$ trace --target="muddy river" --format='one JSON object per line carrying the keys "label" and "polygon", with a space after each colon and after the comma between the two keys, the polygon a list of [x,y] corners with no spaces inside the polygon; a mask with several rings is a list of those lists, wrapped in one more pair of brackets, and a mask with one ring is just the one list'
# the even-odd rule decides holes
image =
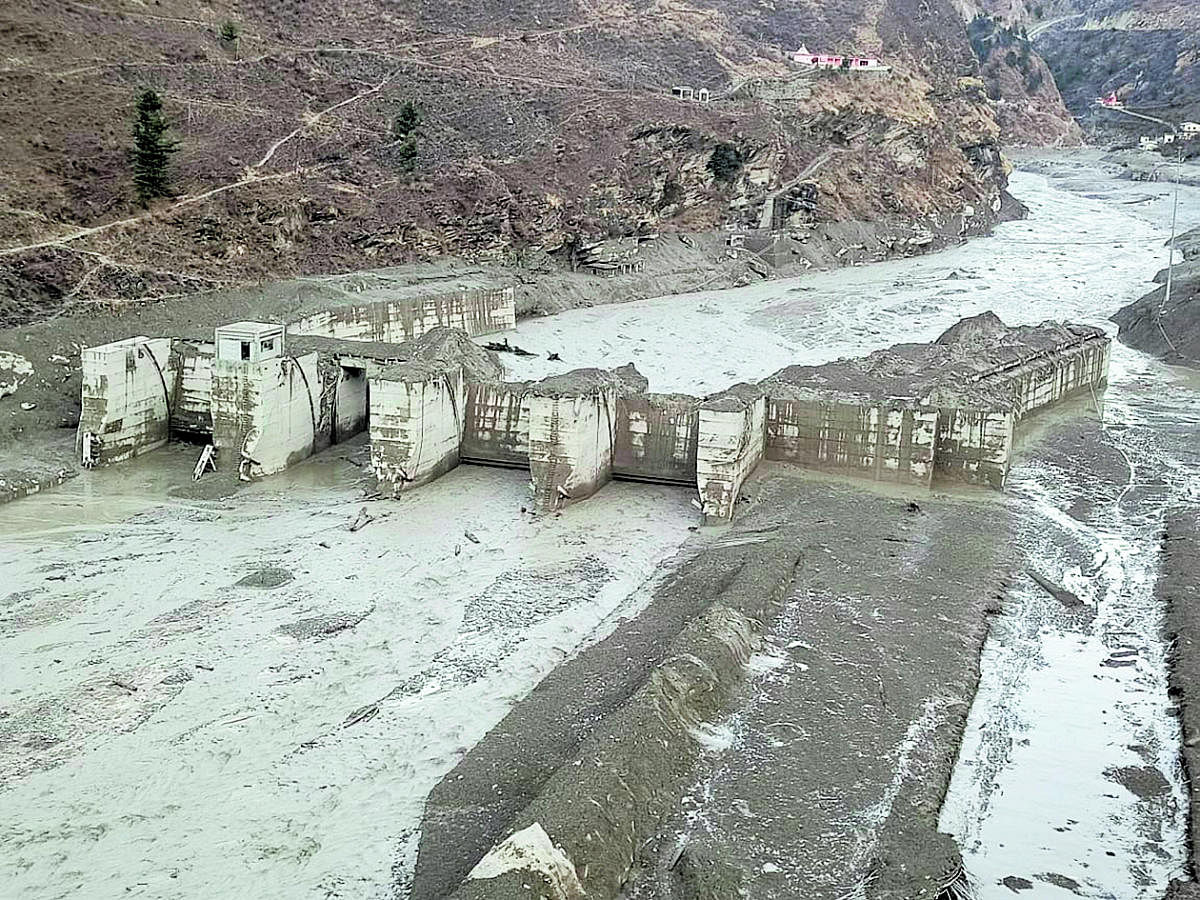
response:
{"label": "muddy river", "polygon": [[[528,479],[517,471],[464,467],[396,502],[363,504],[361,450],[343,446],[225,501],[179,500],[167,494],[190,470],[193,448],[169,448],[122,469],[85,474],[63,488],[0,509],[0,883],[12,897],[388,897],[410,877],[422,803],[433,784],[557,662],[638,610],[675,557],[703,545],[687,490],[616,483],[555,519],[523,513]],[[1178,729],[1166,696],[1160,612],[1153,602],[1160,514],[1173,499],[1200,495],[1196,378],[1116,345],[1104,413],[1125,479],[1117,492],[1093,487],[1085,459],[1016,466],[1011,495],[1024,512],[1019,544],[1028,565],[1077,594],[1084,608],[1069,611],[1046,593],[1015,587],[985,652],[982,683],[941,823],[959,838],[982,898],[1011,896],[1019,878],[1037,887],[1032,896],[1155,897],[1183,866],[1186,817],[1177,759]],[[995,235],[927,258],[885,263],[743,288],[582,310],[522,324],[512,340],[540,357],[510,361],[516,378],[581,366],[635,363],[657,391],[706,392],[792,364],[866,353],[898,341],[929,340],[961,317],[991,309],[1010,324],[1065,318],[1102,325],[1116,308],[1141,294],[1164,259],[1169,187],[1122,182],[1087,164],[1088,157],[1014,174],[1012,191],[1032,208],[1029,220],[1002,225]],[[1180,217],[1187,228],[1200,224],[1200,191],[1186,188]],[[354,533],[347,528],[365,505],[375,520]]]}

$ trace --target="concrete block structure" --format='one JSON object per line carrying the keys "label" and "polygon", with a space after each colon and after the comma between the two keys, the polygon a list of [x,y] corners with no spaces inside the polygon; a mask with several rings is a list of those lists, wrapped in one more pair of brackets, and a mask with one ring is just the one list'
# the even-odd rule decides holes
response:
{"label": "concrete block structure", "polygon": [[284,354],[282,327],[270,324],[242,322],[216,329],[216,355],[213,362],[211,407],[214,444],[224,460],[237,461],[239,473],[245,478],[273,474],[313,453],[318,433],[318,411],[321,400],[318,355],[314,352],[295,359]]}
{"label": "concrete block structure", "polygon": [[534,506],[543,511],[558,509],[569,503],[591,496],[612,478],[614,433],[616,409],[616,385],[599,380],[581,390],[564,389],[559,376],[534,385],[529,394],[529,460]]}
{"label": "concrete block structure", "polygon": [[[401,344],[326,336],[293,336],[279,323],[239,322],[217,328],[212,342],[139,337],[84,350],[80,449],[91,464],[121,460],[160,446],[170,434],[211,435],[222,467],[236,467],[244,478],[269,475],[368,428],[372,471],[381,491],[392,497],[436,478],[463,462],[528,468],[534,509],[549,512],[589,497],[612,478],[694,485],[704,523],[730,522],[743,486],[763,458],[835,475],[924,489],[949,481],[1002,489],[1029,417],[1077,394],[1097,398],[1107,384],[1110,341],[1099,329],[1054,323],[1009,328],[991,313],[962,320],[931,344],[901,344],[859,359],[784,368],[758,384],[740,384],[706,398],[649,393],[647,381],[631,365],[614,370],[582,369],[534,382],[507,382],[495,355],[475,344],[466,331],[428,324],[464,312],[455,302],[425,318],[401,314],[397,334],[423,333]],[[361,318],[348,307],[326,321],[349,333],[391,334],[386,304]],[[473,328],[495,321],[481,312]]]}
{"label": "concrete block structure", "polygon": [[[370,374],[392,363],[458,358],[476,382],[494,380],[502,370],[497,362],[468,338],[515,327],[514,288],[465,285],[438,293],[413,289],[381,297],[381,290],[368,291],[362,300],[314,310],[312,302],[301,304],[300,316],[292,323],[238,322],[216,328],[213,341],[138,337],[83,350],[82,410],[77,445],[85,466],[119,461],[161,446],[171,435],[211,441],[225,452],[219,465],[235,464],[246,477],[273,473],[335,442],[345,440],[367,429]],[[285,353],[287,335],[303,352]]]}
{"label": "concrete block structure", "polygon": [[515,325],[515,293],[512,287],[494,288],[464,288],[453,292],[415,295],[342,304],[307,315],[287,325],[288,333],[296,335],[399,344],[416,339],[438,327],[459,329],[471,337],[513,329]]}
{"label": "concrete block structure", "polygon": [[387,368],[370,378],[370,419],[371,467],[381,488],[391,496],[434,479],[458,465],[463,435],[463,369],[457,364],[410,363]]}
{"label": "concrete block structure", "polygon": [[696,479],[703,521],[707,524],[717,524],[730,521],[742,486],[764,456],[766,432],[766,396],[756,385],[737,385],[727,391],[709,398],[700,405],[697,440]]}
{"label": "concrete block structure", "polygon": [[[647,393],[645,380],[630,366],[610,372],[586,369],[528,384],[464,374],[464,382],[440,381],[442,370],[409,368],[406,375],[389,375],[401,385],[372,387],[372,441],[390,446],[375,453],[377,478],[392,493],[436,475],[459,461],[529,467],[535,509],[552,510],[586,498],[612,478],[694,484],[705,524],[730,522],[742,487],[763,458],[824,473],[924,489],[946,480],[1003,488],[1025,417],[1080,392],[1102,392],[1107,378],[1109,340],[1097,329],[1052,324],[1010,329],[990,314],[962,321],[932,344],[899,345],[864,358],[811,367],[787,367],[757,385],[741,384],[707,398]],[[416,452],[423,436],[433,455]],[[464,409],[461,423],[452,418],[457,408]]]}
{"label": "concrete block structure", "polygon": [[77,433],[77,450],[86,465],[106,464],[125,460],[162,446],[169,437],[172,391],[176,376],[172,367],[171,340],[166,338],[134,337],[82,350],[82,396],[80,420]]}

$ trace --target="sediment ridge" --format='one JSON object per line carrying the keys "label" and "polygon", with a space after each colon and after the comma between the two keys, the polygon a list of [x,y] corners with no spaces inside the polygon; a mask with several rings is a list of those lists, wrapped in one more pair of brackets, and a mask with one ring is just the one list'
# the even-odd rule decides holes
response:
{"label": "sediment ridge", "polygon": [[[458,900],[542,896],[558,898],[631,896],[695,900],[734,896],[753,882],[753,896],[773,897],[799,877],[821,898],[841,879],[867,879],[871,898],[932,898],[962,873],[954,841],[935,828],[978,675],[978,654],[1007,571],[1001,548],[1008,519],[1000,505],[938,499],[927,510],[901,500],[803,480],[777,467],[755,479],[737,524],[662,584],[643,613],[550,675],[447,775],[429,797],[412,895],[415,900],[451,895]],[[868,797],[880,813],[860,854],[817,837]],[[722,779],[736,783],[734,808],[749,803],[734,825],[704,832],[688,824],[727,788]],[[764,654],[796,674],[789,690],[752,702]],[[862,693],[861,716],[823,714],[824,705]],[[814,803],[813,787],[841,784],[845,808]],[[761,742],[754,732],[777,720],[794,722],[795,734],[775,730],[778,740]],[[725,738],[731,716],[747,727],[733,751]],[[853,547],[840,538],[851,518],[863,523]],[[919,575],[911,561],[928,556],[943,562]],[[810,841],[802,865],[790,852],[795,841]],[[829,766],[854,768],[856,778],[832,778]],[[813,865],[829,867],[830,884],[813,879]],[[860,618],[881,604],[889,611],[882,619]],[[726,797],[712,821],[730,818]],[[852,655],[860,661],[849,671],[836,661]],[[933,583],[945,575],[953,582],[930,594]],[[974,522],[973,537],[961,540],[966,520]]]}
{"label": "sediment ridge", "polygon": [[[1190,810],[1188,840],[1189,878],[1193,880],[1200,862],[1200,768],[1200,509],[1190,507],[1174,510],[1168,515],[1163,534],[1163,571],[1158,587],[1158,594],[1165,606],[1167,637],[1170,644],[1168,694],[1178,703],[1182,735],[1181,760],[1189,793]],[[1173,882],[1168,893],[1169,900],[1185,900],[1200,897],[1200,887],[1193,883]]]}

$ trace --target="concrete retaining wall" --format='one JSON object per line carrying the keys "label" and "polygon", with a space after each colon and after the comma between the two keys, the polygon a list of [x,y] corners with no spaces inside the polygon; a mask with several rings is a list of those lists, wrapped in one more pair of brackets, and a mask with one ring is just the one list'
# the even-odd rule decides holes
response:
{"label": "concrete retaining wall", "polygon": [[637,394],[617,397],[613,453],[613,475],[627,478],[674,481],[690,484],[695,480],[700,400],[686,395]]}
{"label": "concrete retaining wall", "polygon": [[447,367],[413,364],[395,367],[370,379],[370,414],[371,466],[379,487],[386,494],[396,496],[409,486],[416,486],[436,478],[458,465],[463,432],[462,417],[464,385],[461,366]]}
{"label": "concrete retaining wall", "polygon": [[1001,489],[1004,485],[1011,463],[1014,435],[1014,417],[1011,412],[962,409],[943,409],[939,412],[935,459],[935,477],[939,480],[949,480]]}
{"label": "concrete retaining wall", "polygon": [[100,445],[93,461],[102,464],[118,462],[157,448],[166,442],[169,434],[171,389],[176,379],[172,365],[171,340],[164,338],[136,337],[82,350],[82,395],[81,412],[77,435],[77,452],[82,452],[82,436],[89,431],[100,438]]}
{"label": "concrete retaining wall", "polygon": [[317,353],[311,353],[299,358],[279,357],[259,362],[215,359],[213,365],[212,411],[214,444],[222,452],[224,466],[239,464],[247,476],[271,475],[311,455],[314,449],[321,392]]}
{"label": "concrete retaining wall", "polygon": [[528,464],[530,419],[529,406],[526,396],[528,385],[522,382],[504,383],[472,383],[465,386],[464,429],[461,453],[462,460],[524,466]]}
{"label": "concrete retaining wall", "polygon": [[1040,359],[993,376],[1011,381],[1018,419],[1079,393],[1093,392],[1098,396],[1106,386],[1109,363],[1110,346],[1108,342],[1091,341],[1081,345],[1064,349],[1047,358]]}
{"label": "concrete retaining wall", "polygon": [[737,388],[739,395],[725,394],[707,400],[700,406],[697,443],[696,478],[703,520],[707,524],[721,524],[731,521],[735,504],[742,485],[763,457],[765,442],[766,398],[759,393],[757,397],[751,396],[749,386],[742,385]]}
{"label": "concrete retaining wall", "polygon": [[515,325],[515,295],[512,287],[467,289],[451,293],[408,297],[346,305],[312,314],[288,325],[289,334],[352,340],[400,343],[414,339],[438,326],[458,328],[473,336],[514,329]]}
{"label": "concrete retaining wall", "polygon": [[979,383],[998,386],[1001,393],[1011,397],[1011,409],[943,408],[939,413],[935,474],[937,478],[1002,489],[1012,462],[1014,446],[1019,437],[1022,419],[1074,395],[1087,394],[1095,398],[1104,392],[1108,376],[1110,344],[1107,339],[1093,338],[1047,352],[987,374]]}
{"label": "concrete retaining wall", "polygon": [[937,409],[913,408],[889,404],[861,405],[834,400],[768,398],[765,455],[768,459],[788,462],[814,470],[896,483],[929,486],[932,482],[934,449],[938,418]]}
{"label": "concrete retaining wall", "polygon": [[590,496],[612,478],[613,440],[616,398],[613,388],[598,388],[583,394],[560,396],[529,395],[529,461],[535,507],[544,511],[558,509],[567,504]]}

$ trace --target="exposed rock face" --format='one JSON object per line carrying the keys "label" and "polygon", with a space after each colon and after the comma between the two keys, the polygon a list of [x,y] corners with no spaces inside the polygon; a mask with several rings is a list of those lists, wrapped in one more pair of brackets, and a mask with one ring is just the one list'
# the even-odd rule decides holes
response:
{"label": "exposed rock face", "polygon": [[1007,143],[1032,146],[1071,146],[1081,143],[1082,132],[1064,103],[1053,76],[1042,57],[1035,51],[1024,26],[1011,21],[1011,4],[1006,0],[983,0],[979,3],[966,3],[964,10],[969,19],[968,32],[972,47],[980,63],[982,81],[989,98],[994,101],[1003,140]]}
{"label": "exposed rock face", "polygon": [[[560,253],[603,237],[760,224],[768,198],[807,185],[805,217],[822,221],[911,221],[977,210],[973,228],[986,228],[1005,185],[995,110],[971,79],[978,69],[952,0],[802,0],[775,8],[744,0],[634,1],[599,7],[567,0],[459,0],[398,8],[375,0],[314,4],[252,0],[239,6],[240,37],[232,45],[219,39],[219,17],[198,0],[164,0],[152,9],[81,6],[51,17],[10,3],[0,14],[0,49],[9,63],[0,79],[0,252],[0,273],[38,299],[25,321],[60,303],[178,294],[255,278],[379,266],[449,253],[505,261],[522,252]],[[173,161],[178,200],[163,200],[148,213],[133,203],[127,163],[128,125],[135,94],[144,83],[158,85],[182,148]],[[888,75],[803,72],[787,56],[802,43],[822,52],[878,55],[893,68]],[[412,172],[392,125],[406,99],[424,110]],[[679,100],[670,91],[676,84],[711,90],[712,103]],[[81,234],[80,228],[124,224]]]}
{"label": "exposed rock face", "polygon": [[1175,363],[1200,367],[1200,228],[1178,236],[1176,247],[1176,260],[1170,300],[1166,299],[1166,271],[1160,272],[1155,278],[1162,286],[1118,311],[1111,319],[1119,325],[1118,339],[1127,345]]}
{"label": "exposed rock face", "polygon": [[1130,107],[1144,109],[1159,117],[1176,122],[1200,119],[1200,5],[1188,0],[986,0],[995,15],[1028,30],[1040,55],[1045,59],[1070,110],[1093,138],[1110,139],[1163,132],[1163,127],[1096,107],[1094,100],[1113,91]]}

